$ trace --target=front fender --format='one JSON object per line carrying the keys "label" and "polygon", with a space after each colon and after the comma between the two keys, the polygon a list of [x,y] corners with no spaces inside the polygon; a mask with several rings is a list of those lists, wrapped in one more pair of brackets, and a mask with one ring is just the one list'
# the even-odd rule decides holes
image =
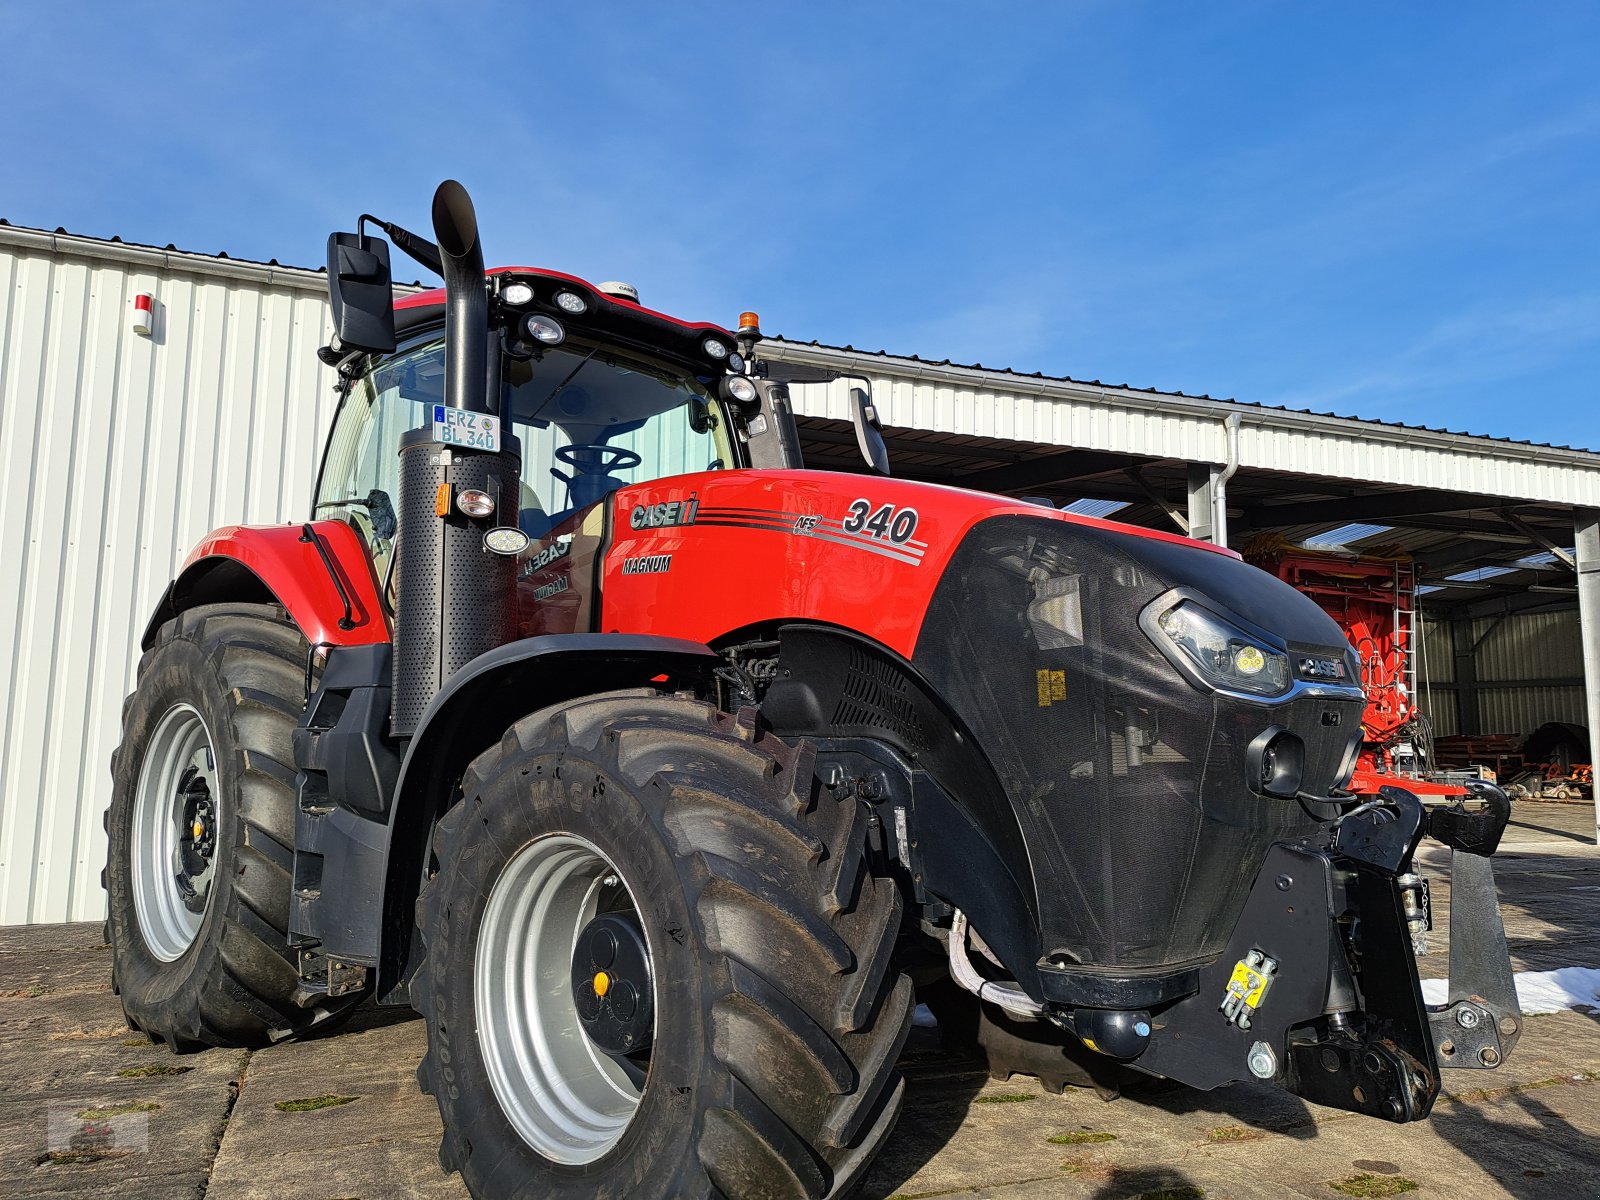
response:
{"label": "front fender", "polygon": [[[161,625],[189,608],[228,600],[281,603],[312,645],[351,646],[388,643],[392,636],[369,555],[360,535],[343,521],[329,520],[302,525],[272,526],[226,526],[208,533],[192,550],[176,578],[167,587],[141,639],[142,648],[149,650]],[[346,616],[344,596],[350,599],[349,628],[340,627]],[[306,531],[314,531],[327,561]]]}
{"label": "front fender", "polygon": [[378,989],[385,1002],[400,1002],[405,996],[395,987],[406,981],[413,958],[414,908],[433,823],[456,798],[455,785],[473,758],[496,743],[515,721],[544,707],[582,696],[635,687],[708,688],[720,657],[703,644],[677,638],[616,633],[541,635],[509,643],[477,657],[450,677],[426,709],[407,748],[388,818]]}

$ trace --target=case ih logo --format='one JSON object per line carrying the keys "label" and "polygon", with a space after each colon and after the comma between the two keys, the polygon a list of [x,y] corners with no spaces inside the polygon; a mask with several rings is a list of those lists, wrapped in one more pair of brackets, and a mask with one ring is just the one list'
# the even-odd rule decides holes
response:
{"label": "case ih logo", "polygon": [[695,523],[698,501],[694,494],[687,500],[635,506],[630,517],[630,524],[633,530],[662,527],[691,525]]}
{"label": "case ih logo", "polygon": [[532,575],[569,554],[571,552],[572,540],[568,538],[558,541],[542,549],[536,554],[524,562],[521,573],[524,578]]}
{"label": "case ih logo", "polygon": [[1299,666],[1301,677],[1313,679],[1342,680],[1346,677],[1345,663],[1339,658],[1305,657],[1300,660]]}

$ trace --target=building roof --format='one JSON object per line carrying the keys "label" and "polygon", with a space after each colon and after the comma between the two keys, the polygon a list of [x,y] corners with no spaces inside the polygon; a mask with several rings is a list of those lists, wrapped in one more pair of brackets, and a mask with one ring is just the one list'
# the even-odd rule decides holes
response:
{"label": "building roof", "polygon": [[[847,355],[859,360],[881,360],[884,374],[903,373],[908,367],[976,373],[1015,381],[1020,391],[1032,380],[1127,394],[1228,406],[1265,413],[1277,413],[1323,421],[1350,422],[1398,431],[1422,432],[1445,437],[1591,456],[1600,467],[1600,451],[1385,420],[1326,412],[1156,388],[1078,379],[1072,376],[1022,372],[1006,367],[991,367],[879,350],[859,350],[850,345],[834,346],[816,341],[793,341],[779,337],[765,342],[765,349],[782,348],[797,351],[811,349],[830,355]],[[0,238],[14,232],[34,241],[41,237],[50,239],[53,247],[88,254],[111,246],[159,257],[171,266],[224,265],[230,269],[259,268],[300,277],[303,282],[322,288],[326,267],[309,268],[280,263],[276,258],[263,261],[230,256],[225,250],[211,254],[180,249],[171,243],[162,246],[73,233],[61,227],[51,231],[13,224],[0,217]],[[402,286],[408,291],[425,287],[419,280]]]}

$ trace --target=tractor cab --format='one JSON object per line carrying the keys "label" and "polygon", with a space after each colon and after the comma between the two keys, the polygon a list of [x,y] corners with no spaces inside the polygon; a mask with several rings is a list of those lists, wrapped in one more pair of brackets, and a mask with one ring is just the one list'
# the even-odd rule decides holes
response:
{"label": "tractor cab", "polygon": [[438,411],[446,408],[446,298],[442,288],[405,298],[395,306],[396,345],[388,351],[348,352],[340,358],[341,400],[325,449],[315,502],[318,517],[337,516],[353,525],[368,545],[377,573],[388,582],[398,528],[399,448],[404,433],[452,421],[468,447],[515,446],[522,460],[515,507],[494,512],[497,524],[525,534],[533,556],[582,531],[584,518],[621,487],[667,477],[747,465],[751,417],[759,414],[758,391],[732,334],[714,325],[683,323],[642,308],[623,285],[596,286],[568,276],[521,267],[488,271],[491,301],[490,369],[497,382],[498,403],[476,421]]}

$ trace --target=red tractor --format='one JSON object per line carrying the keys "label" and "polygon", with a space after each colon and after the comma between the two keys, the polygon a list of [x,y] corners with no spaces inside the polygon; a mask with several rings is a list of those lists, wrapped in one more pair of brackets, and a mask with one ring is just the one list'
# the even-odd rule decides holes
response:
{"label": "red tractor", "polygon": [[[917,996],[966,995],[996,1069],[1035,1071],[1054,1086],[1162,1075],[1203,1089],[1250,1078],[1391,1122],[1425,1118],[1440,1088],[1440,1065],[1496,1066],[1521,1030],[1489,863],[1510,809],[1496,788],[1430,813],[1405,789],[1351,795],[1366,699],[1344,633],[1314,602],[1218,547],[999,497],[889,479],[871,398],[853,394],[870,476],[804,471],[782,363],[761,363],[753,313],[734,331],[654,313],[619,288],[528,267],[485,271],[470,199],[450,181],[434,196],[435,243],[379,221],[394,243],[444,277],[444,289],[392,300],[388,242],[359,228],[329,240],[339,405],[306,523],[214,531],[195,550],[156,606],[114,764],[107,875],[115,981],[130,1023],[176,1048],[261,1044],[338,1022],[363,996],[421,1011],[429,1046],[418,1076],[444,1117],[442,1158],[478,1196],[832,1197],[851,1191],[894,1125],[904,1088],[895,1066]],[[1455,848],[1451,1003],[1425,1007],[1410,946],[1403,878],[1423,835]]]}

